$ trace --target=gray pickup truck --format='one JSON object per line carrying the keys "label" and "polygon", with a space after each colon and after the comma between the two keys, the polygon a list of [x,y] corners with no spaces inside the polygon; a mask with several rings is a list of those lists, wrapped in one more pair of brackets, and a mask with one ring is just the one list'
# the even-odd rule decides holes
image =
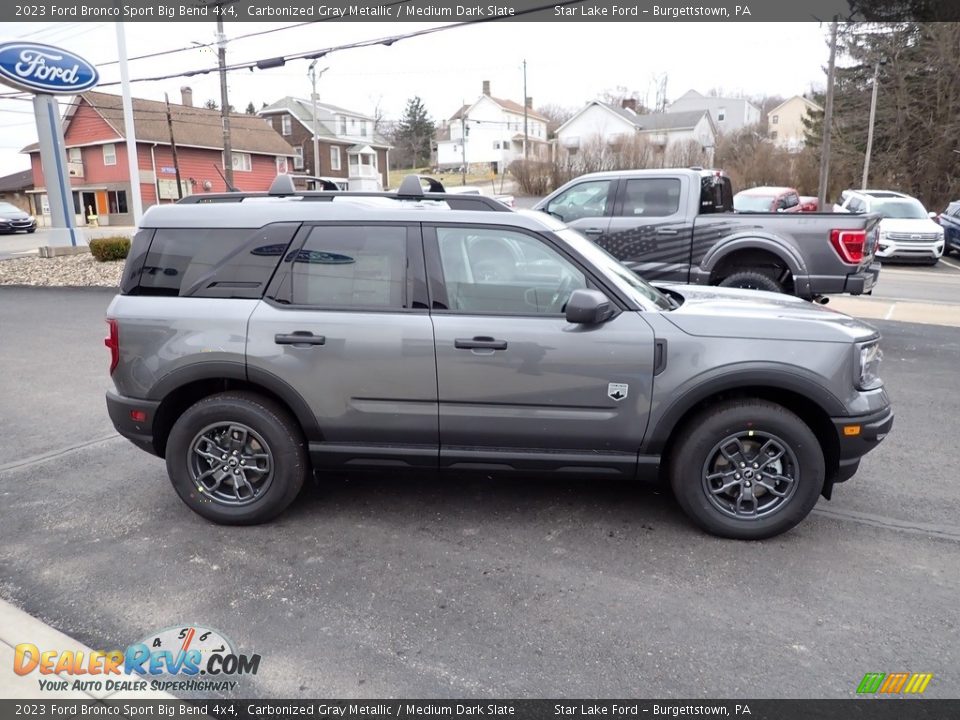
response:
{"label": "gray pickup truck", "polygon": [[583,233],[645,279],[654,282],[672,281],[693,284],[753,289],[787,293],[811,300],[835,293],[869,294],[877,280],[881,266],[874,256],[878,240],[878,215],[847,216],[833,213],[732,213],[732,190],[729,178],[720,171],[691,169],[656,169],[603,172],[584,175],[569,182],[534,206]]}

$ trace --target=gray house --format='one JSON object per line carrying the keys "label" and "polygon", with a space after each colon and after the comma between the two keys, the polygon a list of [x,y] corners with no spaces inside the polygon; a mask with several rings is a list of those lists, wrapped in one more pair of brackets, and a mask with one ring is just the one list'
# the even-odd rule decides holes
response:
{"label": "gray house", "polygon": [[694,90],[690,90],[670,105],[668,109],[670,113],[693,111],[708,111],[719,132],[730,132],[738,130],[744,127],[760,123],[761,117],[761,110],[749,101],[743,98],[705,96]]}

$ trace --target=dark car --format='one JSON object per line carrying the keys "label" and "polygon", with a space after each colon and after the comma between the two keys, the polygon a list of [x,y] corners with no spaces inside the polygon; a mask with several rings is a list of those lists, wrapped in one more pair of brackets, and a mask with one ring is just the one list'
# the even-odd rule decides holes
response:
{"label": "dark car", "polygon": [[946,209],[937,217],[937,220],[944,230],[944,236],[945,244],[944,253],[956,252],[960,254],[960,200],[950,203]]}
{"label": "dark car", "polygon": [[0,233],[11,233],[23,231],[30,233],[35,232],[37,226],[35,217],[23,211],[17,207],[7,202],[0,202]]}

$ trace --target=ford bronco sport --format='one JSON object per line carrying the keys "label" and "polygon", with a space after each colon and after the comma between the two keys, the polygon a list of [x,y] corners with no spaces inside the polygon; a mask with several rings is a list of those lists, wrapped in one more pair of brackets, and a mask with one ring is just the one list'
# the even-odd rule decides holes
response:
{"label": "ford bronco sport", "polygon": [[782,533],[806,517],[818,499],[855,474],[862,455],[879,444],[894,420],[879,373],[878,332],[854,319],[791,296],[749,290],[679,285],[651,286],[585,237],[542,212],[514,212],[490,197],[443,194],[438,183],[425,192],[418,177],[408,178],[397,193],[298,192],[284,175],[269,193],[208,195],[148,210],[132,244],[119,291],[108,310],[112,381],[106,404],[116,429],[138,446],[165,459],[174,488],[190,509],[217,523],[246,524],[268,521],[289,506],[312,470],[365,468],[534,473],[647,480],[668,479],[681,506],[699,527],[727,538],[760,539]]}

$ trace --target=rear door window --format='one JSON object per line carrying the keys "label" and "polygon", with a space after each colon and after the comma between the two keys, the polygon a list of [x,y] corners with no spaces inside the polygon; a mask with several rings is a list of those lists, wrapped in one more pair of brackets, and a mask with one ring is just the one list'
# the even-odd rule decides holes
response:
{"label": "rear door window", "polygon": [[642,218],[649,217],[666,217],[676,214],[680,209],[681,181],[676,178],[634,178],[626,181],[621,212],[621,216]]}

